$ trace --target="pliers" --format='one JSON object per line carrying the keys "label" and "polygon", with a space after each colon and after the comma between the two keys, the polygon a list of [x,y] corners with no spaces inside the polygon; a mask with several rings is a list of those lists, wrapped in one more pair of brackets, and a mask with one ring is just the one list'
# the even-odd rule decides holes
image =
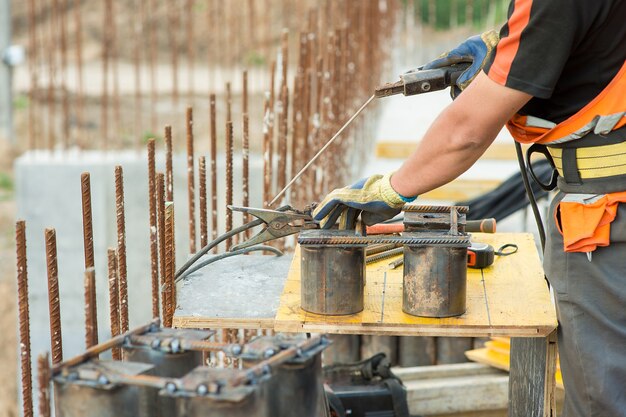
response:
{"label": "pliers", "polygon": [[264,226],[262,230],[254,236],[248,240],[232,247],[230,251],[234,251],[255,245],[272,240],[295,234],[303,230],[319,228],[319,224],[313,220],[310,210],[300,211],[289,206],[276,210],[245,207],[227,206],[232,211],[237,211],[249,214],[260,220]]}

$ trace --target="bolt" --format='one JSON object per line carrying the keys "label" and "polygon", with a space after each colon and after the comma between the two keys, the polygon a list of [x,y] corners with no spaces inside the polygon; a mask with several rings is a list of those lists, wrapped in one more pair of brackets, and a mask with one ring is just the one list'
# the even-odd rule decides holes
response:
{"label": "bolt", "polygon": [[422,91],[426,92],[430,90],[431,88],[431,86],[429,82],[423,82],[420,87]]}
{"label": "bolt", "polygon": [[196,392],[200,395],[205,395],[208,393],[208,389],[207,385],[203,384],[199,385],[198,386],[196,389]]}

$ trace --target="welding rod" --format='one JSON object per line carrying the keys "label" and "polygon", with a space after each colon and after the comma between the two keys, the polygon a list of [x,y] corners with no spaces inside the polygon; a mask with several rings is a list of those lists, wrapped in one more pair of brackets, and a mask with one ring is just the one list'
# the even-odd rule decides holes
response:
{"label": "welding rod", "polygon": [[147,324],[138,327],[119,335],[113,337],[105,342],[99,344],[88,349],[84,352],[61,363],[54,364],[52,370],[52,375],[56,375],[64,368],[72,367],[80,364],[114,347],[119,347],[124,343],[125,339],[137,334],[142,334],[147,332],[156,327],[160,326],[160,319],[155,319]]}
{"label": "welding rod", "polygon": [[63,358],[62,347],[62,337],[58,277],[57,255],[56,234],[55,229],[49,228],[45,230],[46,255],[47,263],[49,311],[50,325],[51,348],[52,354],[52,363],[55,364],[62,362]]}
{"label": "welding rod", "polygon": [[299,178],[317,159],[339,136],[352,122],[367,106],[375,97],[373,94],[348,120],[333,136],[307,163],[289,182],[274,198],[268,205],[271,206],[276,203],[276,202]]}
{"label": "welding rod", "polygon": [[26,251],[26,225],[24,220],[20,220],[16,222],[16,241],[17,263],[17,275],[19,323],[21,374],[23,413],[24,417],[33,417],[32,389],[31,356],[30,328],[29,311],[28,288],[27,262]]}

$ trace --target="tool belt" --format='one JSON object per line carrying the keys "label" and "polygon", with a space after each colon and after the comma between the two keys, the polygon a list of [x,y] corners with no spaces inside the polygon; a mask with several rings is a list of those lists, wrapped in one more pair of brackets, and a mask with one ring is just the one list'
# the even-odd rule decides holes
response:
{"label": "tool belt", "polygon": [[621,128],[606,135],[591,133],[578,140],[554,145],[532,144],[527,151],[528,162],[534,153],[541,153],[550,161],[555,171],[549,183],[542,183],[532,171],[529,163],[529,169],[534,180],[544,189],[549,191],[555,188],[567,193],[602,194],[620,192],[626,190],[626,128]]}

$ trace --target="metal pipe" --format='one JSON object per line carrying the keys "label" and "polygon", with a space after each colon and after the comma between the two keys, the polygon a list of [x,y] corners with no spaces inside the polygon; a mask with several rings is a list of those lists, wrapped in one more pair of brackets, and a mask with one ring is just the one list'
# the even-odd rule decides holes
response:
{"label": "metal pipe", "polygon": [[48,287],[51,344],[52,358],[52,363],[55,364],[59,363],[63,360],[60,303],[58,281],[57,251],[56,240],[56,231],[50,227],[45,230],[46,253],[47,265]]}
{"label": "metal pipe", "polygon": [[22,408],[24,417],[33,417],[32,387],[31,358],[30,325],[28,290],[27,257],[26,254],[26,224],[24,220],[20,220],[16,222],[16,238],[17,272],[18,308],[20,347],[21,381],[22,395]]}

